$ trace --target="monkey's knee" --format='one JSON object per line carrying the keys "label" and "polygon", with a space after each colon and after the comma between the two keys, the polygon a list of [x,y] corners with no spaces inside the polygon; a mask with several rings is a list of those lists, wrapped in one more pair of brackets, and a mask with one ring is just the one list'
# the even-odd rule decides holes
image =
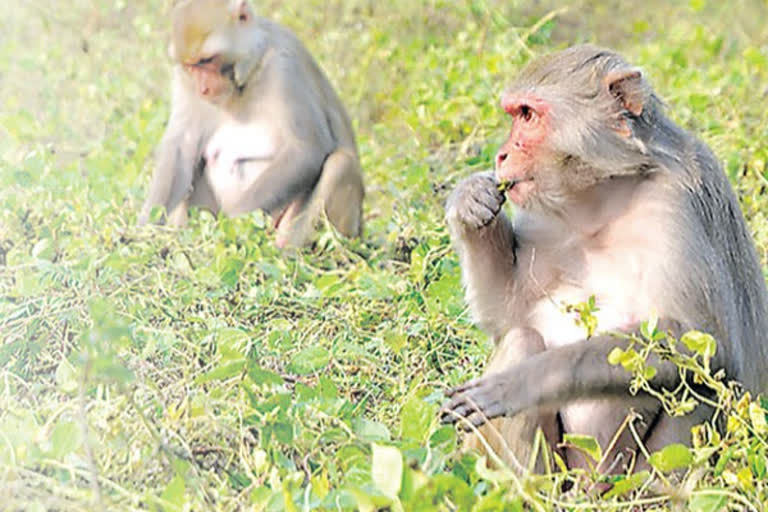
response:
{"label": "monkey's knee", "polygon": [[321,177],[316,187],[314,198],[322,203],[329,220],[339,232],[348,237],[360,236],[362,229],[362,204],[364,197],[364,186],[359,162],[356,156],[345,151],[339,150],[328,156],[324,165]]}
{"label": "monkey's knee", "polygon": [[534,329],[526,327],[512,329],[498,342],[486,373],[505,369],[513,365],[517,364],[530,357],[546,350],[546,345],[540,333]]}
{"label": "monkey's knee", "polygon": [[188,205],[187,201],[182,201],[173,211],[168,214],[167,218],[169,226],[179,227],[183,227],[187,225],[188,219]]}
{"label": "monkey's knee", "polygon": [[[540,428],[550,455],[555,448],[559,433],[559,425],[556,412],[545,410],[530,410],[517,415],[513,418],[500,417],[494,419],[478,429],[479,435],[473,433],[467,437],[464,448],[473,449],[487,454],[492,465],[497,466],[497,460],[517,472],[521,472],[529,467],[529,463],[533,455],[536,433]],[[539,332],[531,328],[524,327],[511,329],[499,342],[486,370],[486,374],[505,370],[546,349],[544,341]],[[546,463],[541,450],[535,456],[534,472],[543,472],[546,468]]]}
{"label": "monkey's knee", "polygon": [[[534,472],[543,473],[550,464],[553,451],[557,450],[556,445],[559,429],[556,413],[547,411],[530,411],[518,415],[513,418],[502,417],[493,419],[478,429],[478,433],[472,433],[467,436],[463,446],[464,450],[473,450],[487,456],[490,467],[497,467],[501,464],[519,473],[526,471],[531,465]],[[543,436],[542,442],[535,454],[536,440],[536,434],[540,431]]]}

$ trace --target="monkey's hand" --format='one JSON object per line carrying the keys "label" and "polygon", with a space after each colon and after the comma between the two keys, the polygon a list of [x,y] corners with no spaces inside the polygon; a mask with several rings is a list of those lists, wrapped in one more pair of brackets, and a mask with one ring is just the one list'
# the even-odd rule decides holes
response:
{"label": "monkey's hand", "polygon": [[493,172],[475,173],[459,183],[447,201],[446,210],[446,217],[451,228],[459,228],[479,230],[489,225],[498,215],[505,200],[505,196],[499,189],[499,185]]}
{"label": "monkey's hand", "polygon": [[447,392],[450,401],[441,408],[441,418],[443,423],[453,424],[465,419],[473,426],[478,427],[492,419],[503,415],[513,416],[526,408],[528,404],[522,391],[527,388],[522,376],[516,375],[514,371],[507,370],[498,373],[490,374],[468,382]]}

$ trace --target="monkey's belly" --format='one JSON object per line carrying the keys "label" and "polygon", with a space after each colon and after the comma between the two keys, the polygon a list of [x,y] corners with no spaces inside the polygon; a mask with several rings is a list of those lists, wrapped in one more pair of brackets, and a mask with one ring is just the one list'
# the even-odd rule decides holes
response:
{"label": "monkey's belly", "polygon": [[205,176],[218,203],[220,210],[226,214],[230,214],[233,209],[245,196],[249,188],[269,165],[271,160],[237,160],[233,161],[219,162],[215,165],[206,167]]}
{"label": "monkey's belly", "polygon": [[233,122],[229,122],[222,125],[211,138],[205,150],[206,164],[205,176],[219,204],[220,210],[228,214],[243,198],[250,187],[270,164],[277,150],[277,146],[271,127],[265,123],[255,122],[246,124]]}

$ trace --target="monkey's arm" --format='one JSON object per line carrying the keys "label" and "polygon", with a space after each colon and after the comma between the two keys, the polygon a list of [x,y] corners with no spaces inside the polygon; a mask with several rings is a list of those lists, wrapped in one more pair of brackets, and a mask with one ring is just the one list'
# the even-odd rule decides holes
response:
{"label": "monkey's arm", "polygon": [[158,150],[157,158],[151,181],[148,195],[145,201],[138,219],[138,225],[144,225],[149,221],[149,217],[154,206],[163,206],[169,215],[180,203],[190,195],[193,189],[195,162],[185,154],[175,137],[164,138]]}
{"label": "monkey's arm", "polygon": [[[514,286],[519,283],[516,269],[519,265],[516,239],[510,220],[501,210],[505,197],[499,190],[493,171],[474,174],[458,184],[446,203],[446,217],[453,244],[459,256],[467,300],[477,323],[495,337],[503,336],[511,327],[503,324],[511,316],[507,313],[514,308],[515,293]],[[500,296],[509,299],[499,300]]]}
{"label": "monkey's arm", "polygon": [[295,141],[288,146],[282,148],[269,165],[251,184],[238,203],[226,212],[230,215],[236,215],[259,209],[269,212],[273,212],[297,198],[308,195],[318,181],[327,153],[321,153],[318,148],[308,144]]}
{"label": "monkey's arm", "polygon": [[328,107],[316,85],[313,75],[314,71],[289,52],[275,52],[264,58],[260,71],[251,77],[252,83],[247,87],[258,96],[242,98],[251,102],[247,109],[263,118],[272,128],[274,138],[278,141],[278,150],[268,167],[262,171],[242,195],[242,200],[226,213],[234,215],[260,209],[271,213],[294,200],[308,196],[318,182],[324,162],[337,145],[330,129],[325,111]]}
{"label": "monkey's arm", "polygon": [[195,170],[202,157],[202,146],[204,119],[195,117],[194,113],[199,111],[203,108],[184,90],[179,77],[174,76],[172,106],[168,124],[156,152],[155,165],[148,194],[138,219],[138,225],[145,225],[148,221],[153,206],[164,206],[168,215],[193,192]]}
{"label": "monkey's arm", "polygon": [[[448,392],[451,399],[443,408],[443,421],[454,424],[461,417],[465,417],[475,426],[481,425],[490,419],[504,415],[510,417],[536,406],[553,406],[573,400],[628,395],[632,374],[619,365],[611,365],[607,360],[609,353],[616,347],[625,349],[629,343],[627,339],[609,335],[601,335],[590,339],[535,354],[515,365],[464,384]],[[680,382],[679,370],[674,364],[651,355],[647,362],[658,370],[651,382],[654,387],[672,388]]]}

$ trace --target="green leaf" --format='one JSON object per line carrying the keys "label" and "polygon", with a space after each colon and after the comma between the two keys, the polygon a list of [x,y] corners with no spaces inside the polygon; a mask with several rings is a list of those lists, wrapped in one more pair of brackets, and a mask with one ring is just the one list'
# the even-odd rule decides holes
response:
{"label": "green leaf", "polygon": [[171,481],[161,495],[161,497],[165,504],[171,505],[172,510],[177,511],[181,511],[185,502],[184,493],[185,495],[185,484],[184,480],[180,475],[176,475]]}
{"label": "green leaf", "polygon": [[655,468],[662,472],[668,472],[687,467],[693,462],[693,456],[691,450],[685,445],[679,443],[675,443],[667,446],[661,450],[653,453],[650,457],[648,462]]}
{"label": "green leaf", "polygon": [[372,442],[379,441],[389,441],[391,437],[389,430],[384,424],[363,418],[355,418],[352,423],[355,434],[360,437],[364,441]]}
{"label": "green leaf", "polygon": [[217,339],[217,351],[220,357],[222,363],[241,359],[245,357],[245,349],[248,345],[249,337],[248,333],[240,329],[234,328],[223,328],[216,331]]}
{"label": "green leaf", "polygon": [[60,390],[66,393],[72,393],[77,390],[78,386],[77,374],[75,369],[69,361],[64,358],[60,362],[56,369],[55,378],[57,384]]}
{"label": "green leaf", "polygon": [[768,423],[766,420],[766,411],[755,402],[751,402],[749,406],[749,414],[752,425],[758,434],[765,434],[768,430]]}
{"label": "green leaf", "polygon": [[395,353],[399,354],[403,348],[407,345],[407,336],[404,334],[399,332],[389,331],[384,336],[384,343]]}
{"label": "green leaf", "polygon": [[272,385],[280,385],[284,382],[281,376],[269,370],[261,368],[260,366],[253,361],[248,361],[248,370],[247,370],[249,378],[257,385],[263,385],[267,384]]}
{"label": "green leaf", "polygon": [[689,350],[705,358],[710,358],[716,354],[716,340],[711,335],[697,331],[689,331],[682,336],[680,340]]}
{"label": "green leaf", "polygon": [[688,510],[691,512],[718,512],[724,510],[728,502],[728,497],[724,492],[718,489],[707,489],[705,490],[694,491],[688,502]]}
{"label": "green leaf", "polygon": [[326,366],[330,360],[330,355],[329,351],[322,347],[315,345],[302,350],[293,357],[289,365],[289,370],[294,373],[301,375],[309,374],[318,371]]}
{"label": "green leaf", "polygon": [[611,351],[608,356],[608,362],[612,365],[617,365],[621,363],[624,359],[625,351],[618,347],[614,347]]}
{"label": "green leaf", "polygon": [[393,499],[397,497],[401,489],[403,469],[403,461],[401,453],[396,447],[380,445],[372,443],[372,463],[371,470],[372,480],[377,489],[386,496]]}
{"label": "green leaf", "polygon": [[219,366],[199,376],[195,380],[195,384],[201,384],[217,380],[221,380],[234,377],[241,373],[246,364],[245,360],[241,360]]}
{"label": "green leaf", "polygon": [[401,436],[405,439],[410,439],[422,443],[429,434],[429,429],[435,416],[435,411],[436,407],[423,401],[417,397],[413,397],[404,404],[400,414]]}
{"label": "green leaf", "polygon": [[59,421],[56,425],[51,434],[51,448],[48,453],[51,458],[60,459],[66,455],[79,449],[82,443],[81,429],[75,422],[67,421]]}
{"label": "green leaf", "polygon": [[572,446],[589,455],[596,463],[602,459],[602,451],[600,445],[594,437],[586,435],[572,434],[564,434],[563,439],[564,442]]}
{"label": "green leaf", "polygon": [[640,487],[650,478],[650,473],[647,471],[640,471],[618,481],[614,483],[611,489],[603,496],[606,500],[614,497],[623,496]]}

